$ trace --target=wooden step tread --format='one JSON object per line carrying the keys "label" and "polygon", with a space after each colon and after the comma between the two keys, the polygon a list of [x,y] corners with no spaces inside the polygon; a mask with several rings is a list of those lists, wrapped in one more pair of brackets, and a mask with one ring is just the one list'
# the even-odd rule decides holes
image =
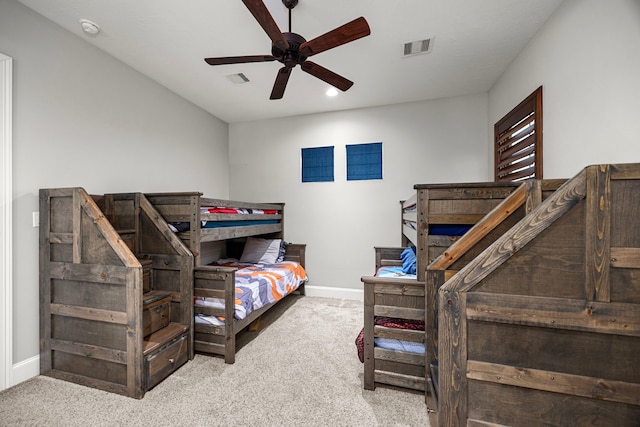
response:
{"label": "wooden step tread", "polygon": [[151,304],[154,302],[164,298],[168,296],[171,296],[171,292],[164,291],[158,290],[153,290],[143,294],[143,305],[146,306]]}
{"label": "wooden step tread", "polygon": [[153,333],[144,339],[143,348],[143,355],[147,355],[163,345],[169,342],[188,330],[187,326],[177,323],[170,323],[169,325]]}

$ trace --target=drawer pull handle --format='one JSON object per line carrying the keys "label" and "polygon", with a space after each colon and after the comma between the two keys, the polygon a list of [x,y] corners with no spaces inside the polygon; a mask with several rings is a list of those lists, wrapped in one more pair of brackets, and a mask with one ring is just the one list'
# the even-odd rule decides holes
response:
{"label": "drawer pull handle", "polygon": [[168,359],[171,364],[174,364],[175,360],[176,359],[170,358]]}

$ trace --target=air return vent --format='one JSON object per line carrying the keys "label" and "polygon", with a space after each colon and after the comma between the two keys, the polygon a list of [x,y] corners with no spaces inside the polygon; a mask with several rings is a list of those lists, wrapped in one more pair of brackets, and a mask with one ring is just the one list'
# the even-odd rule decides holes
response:
{"label": "air return vent", "polygon": [[226,75],[226,76],[230,81],[236,84],[241,84],[249,82],[249,79],[242,73],[237,73],[235,74]]}
{"label": "air return vent", "polygon": [[404,44],[404,56],[412,56],[421,54],[428,53],[432,50],[433,41],[433,37],[425,39],[411,42],[409,42]]}

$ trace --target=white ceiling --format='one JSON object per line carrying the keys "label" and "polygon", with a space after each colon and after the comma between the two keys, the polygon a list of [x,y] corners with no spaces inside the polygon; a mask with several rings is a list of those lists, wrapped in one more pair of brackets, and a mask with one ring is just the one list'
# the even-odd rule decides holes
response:
{"label": "white ceiling", "polygon": [[[19,0],[20,2],[228,123],[391,104],[486,92],[560,4],[561,0],[300,0],[292,13],[292,31],[310,40],[360,16],[366,17],[372,35],[313,56],[313,61],[355,82],[352,88],[332,98],[323,95],[329,85],[295,67],[282,100],[268,100],[280,63],[275,62],[212,66],[205,63],[203,57],[251,55],[270,55],[272,42],[240,0]],[[403,57],[404,43],[432,37],[432,52],[411,57]],[[280,0],[264,1],[282,31],[288,31],[288,12]],[[101,27],[101,32],[94,37],[83,34],[79,19],[91,19]],[[233,84],[225,75],[242,72],[251,80],[245,84]]]}

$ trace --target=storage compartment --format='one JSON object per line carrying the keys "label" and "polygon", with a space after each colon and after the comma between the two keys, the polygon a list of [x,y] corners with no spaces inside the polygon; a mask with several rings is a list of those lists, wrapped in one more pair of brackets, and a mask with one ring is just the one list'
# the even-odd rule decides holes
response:
{"label": "storage compartment", "polygon": [[143,309],[143,336],[146,337],[155,332],[169,325],[170,321],[170,316],[171,296],[169,293],[158,291],[147,292],[144,296]]}
{"label": "storage compartment", "polygon": [[150,389],[159,383],[187,361],[188,359],[188,334],[184,333],[170,342],[163,346],[157,351],[145,357],[145,376],[147,380],[146,388]]}

